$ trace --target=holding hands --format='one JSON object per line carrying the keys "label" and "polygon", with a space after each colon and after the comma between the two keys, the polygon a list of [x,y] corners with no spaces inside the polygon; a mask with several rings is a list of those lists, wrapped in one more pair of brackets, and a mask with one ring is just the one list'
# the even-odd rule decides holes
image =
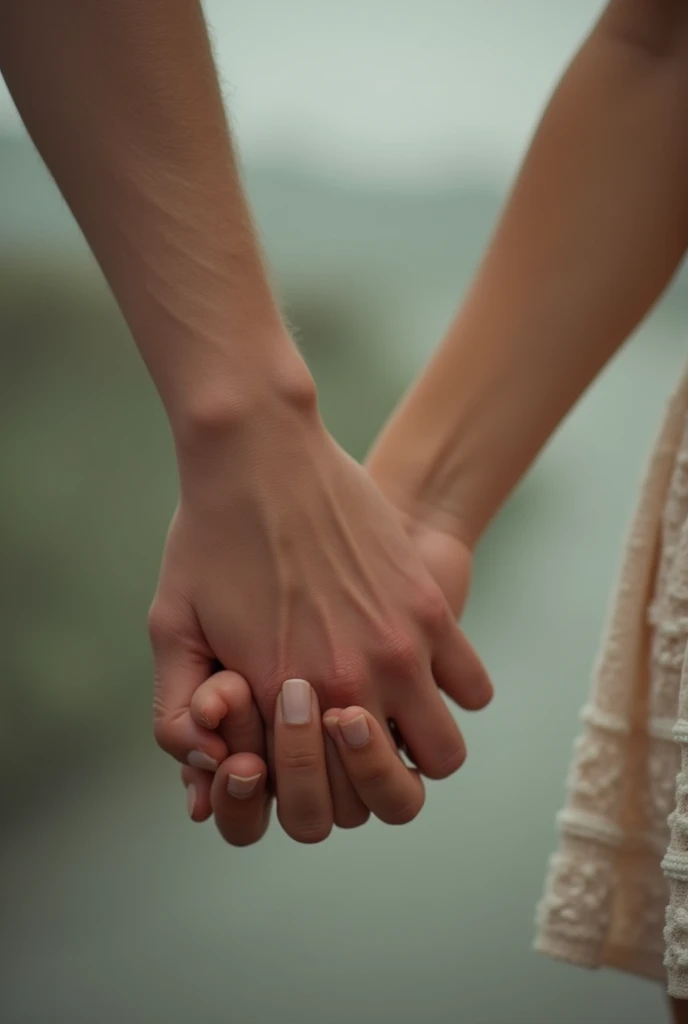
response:
{"label": "holding hands", "polygon": [[[442,779],[461,766],[464,742],[439,690],[466,709],[487,704],[492,690],[479,661],[455,625],[469,586],[470,550],[575,402],[663,293],[687,250],[686,141],[679,131],[686,93],[686,16],[681,4],[609,3],[550,101],[461,309],[434,355],[387,425],[364,470],[337,446],[319,419],[314,383],[287,330],[272,290],[241,183],[200,2],[23,1],[3,4],[0,67],[22,117],[98,261],[165,406],[178,457],[180,493],[149,623],[155,659],[155,731],[159,744],[183,765],[196,819],[214,810],[229,841],[252,842],[264,828],[268,771],[285,829],[298,839],[323,839],[332,824],[358,825],[370,811],[389,821],[410,818],[423,802],[419,776],[399,769],[390,719],[420,774]],[[229,784],[243,789],[244,801],[228,795]]]}
{"label": "holding hands", "polygon": [[[308,843],[326,839],[334,824],[347,828],[363,825],[371,813],[389,824],[401,824],[414,819],[424,802],[423,784],[417,772],[405,766],[377,720],[362,708],[331,709],[321,718],[317,696],[306,680],[286,680],[278,700],[274,732],[274,775],[279,820],[287,834],[298,841]],[[214,774],[188,766],[182,767],[182,779],[186,786],[189,812],[194,821],[203,821],[213,813],[220,832],[230,844],[244,846],[259,840],[268,826],[272,794],[267,764],[253,752],[232,753]],[[223,703],[227,710],[221,729],[229,748],[240,750],[262,726],[247,683],[236,674],[221,672],[200,687],[191,713],[203,719],[197,708],[215,701],[218,690],[223,690]]]}
{"label": "holding hands", "polygon": [[[390,503],[370,475],[335,444],[318,419],[316,404],[303,400],[216,432],[206,430],[196,457],[190,450],[182,460],[180,505],[169,536],[158,591],[150,615],[156,668],[155,733],[160,746],[183,763],[191,817],[203,821],[212,811],[226,840],[241,846],[256,841],[266,829],[274,786],[279,820],[289,835],[302,842],[326,839],[333,825],[355,827],[372,813],[389,824],[412,820],[423,805],[423,787],[419,773],[406,767],[396,751],[399,740],[424,776],[443,779],[458,769],[466,756],[463,739],[439,689],[465,709],[483,708],[492,695],[483,667],[454,622],[468,584],[470,555],[458,541],[422,526]],[[434,575],[453,582],[453,610]],[[232,477],[222,470],[226,460],[232,467]]]}

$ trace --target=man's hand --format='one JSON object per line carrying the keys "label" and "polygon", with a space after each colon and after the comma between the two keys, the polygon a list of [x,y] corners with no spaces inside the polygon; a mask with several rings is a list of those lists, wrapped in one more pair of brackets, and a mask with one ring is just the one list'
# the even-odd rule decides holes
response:
{"label": "man's hand", "polygon": [[205,730],[194,721],[189,710],[194,693],[219,664],[247,679],[266,726],[268,763],[274,763],[272,732],[277,699],[285,680],[296,677],[310,680],[322,711],[359,705],[371,714],[388,737],[388,720],[393,718],[420,771],[432,778],[446,777],[460,766],[466,754],[462,738],[436,687],[465,708],[481,708],[491,697],[491,687],[479,662],[459,632],[448,603],[411,540],[399,516],[362,467],[344,453],[325,431],[314,411],[290,412],[234,429],[231,438],[209,439],[181,467],[181,500],[168,537],[160,581],[150,620],[156,670],[155,731],[159,744],[180,761],[212,770],[228,755],[227,746],[211,726]]}
{"label": "man's hand", "polygon": [[[422,807],[423,793],[417,774],[405,767],[388,742],[379,743],[385,732],[364,713],[369,736],[365,737],[360,708],[332,709],[324,713],[325,739],[318,741],[313,726],[291,729],[279,717],[275,737],[278,751],[273,761],[272,780],[264,760],[263,723],[247,683],[235,673],[224,671],[212,676],[193,693],[189,713],[196,726],[217,729],[230,754],[215,774],[188,765],[182,768],[192,820],[201,821],[213,814],[220,833],[232,845],[246,846],[259,840],[267,829],[273,795],[277,794],[279,820],[287,833],[300,841],[311,842],[326,838],[333,823],[348,829],[366,823],[370,813],[391,824],[413,819]],[[399,508],[393,512],[435,583],[439,585],[454,615],[459,615],[469,586],[471,557],[469,549],[456,538]],[[355,722],[352,744],[336,723]],[[470,664],[474,657],[459,634],[463,662]],[[479,669],[474,677],[477,687],[489,686]]]}

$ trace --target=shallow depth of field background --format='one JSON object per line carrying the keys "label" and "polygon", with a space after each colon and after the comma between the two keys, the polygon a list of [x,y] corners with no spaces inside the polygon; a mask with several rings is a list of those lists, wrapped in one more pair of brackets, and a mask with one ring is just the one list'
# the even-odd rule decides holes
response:
{"label": "shallow depth of field background", "polygon": [[[176,766],[155,749],[149,734],[150,666],[144,619],[175,494],[174,465],[165,421],[123,323],[68,213],[21,129],[8,97],[0,92],[0,599],[4,669],[0,698],[0,945],[0,1019],[5,1024],[361,1023],[646,1024],[664,1019],[663,1000],[655,986],[609,972],[590,975],[531,954],[532,920],[555,835],[553,824],[637,479],[666,397],[687,350],[688,286],[682,279],[571,416],[483,542],[465,625],[497,683],[497,699],[488,711],[464,722],[471,752],[466,767],[448,782],[431,785],[426,809],[416,823],[397,831],[373,824],[313,848],[295,846],[275,826],[255,849],[232,850],[207,826],[191,826]],[[340,442],[360,457],[406,384],[430,353],[464,292],[549,89],[601,7],[599,0],[483,0],[354,0],[344,3],[208,0],[207,8],[252,203],[284,302],[318,381],[325,418]]]}

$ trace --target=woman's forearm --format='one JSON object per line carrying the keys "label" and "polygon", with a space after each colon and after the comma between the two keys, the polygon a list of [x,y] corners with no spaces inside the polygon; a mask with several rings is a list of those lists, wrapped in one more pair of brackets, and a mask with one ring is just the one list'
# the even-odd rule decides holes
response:
{"label": "woman's forearm", "polygon": [[271,401],[272,392],[310,393],[312,382],[286,331],[270,289],[239,180],[202,12],[196,0],[3,0],[0,16],[0,67],[28,129],[98,259],[161,394],[176,433],[183,435],[195,421],[230,419],[238,409]]}
{"label": "woman's forearm", "polygon": [[391,497],[473,544],[566,413],[659,296],[672,276],[688,243],[688,44],[688,16],[677,13],[681,5],[645,0],[619,0],[611,5],[562,80],[542,120],[512,194],[465,303],[428,368],[402,402],[371,454],[369,468]]}

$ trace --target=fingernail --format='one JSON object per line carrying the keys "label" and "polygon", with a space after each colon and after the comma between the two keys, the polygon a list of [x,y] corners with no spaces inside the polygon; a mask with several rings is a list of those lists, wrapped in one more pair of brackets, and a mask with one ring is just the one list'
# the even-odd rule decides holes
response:
{"label": "fingernail", "polygon": [[336,728],[338,724],[338,717],[330,715],[323,718],[323,723],[329,732],[333,733]]}
{"label": "fingernail", "polygon": [[361,714],[349,722],[344,723],[339,720],[339,727],[345,741],[349,746],[356,747],[363,746],[370,739],[370,730],[365,716]]}
{"label": "fingernail", "polygon": [[231,774],[227,778],[227,791],[230,796],[239,799],[245,799],[252,795],[256,788],[261,777],[261,773],[248,777],[243,777]]}
{"label": "fingernail", "polygon": [[189,753],[187,759],[187,763],[191,766],[201,769],[211,771],[215,771],[218,767],[218,762],[213,758],[202,751],[194,750]]}
{"label": "fingernail", "polygon": [[188,785],[187,790],[187,808],[189,816],[193,819],[196,801],[196,787],[193,783]]}
{"label": "fingernail", "polygon": [[302,679],[289,679],[284,682],[281,693],[283,719],[287,724],[299,725],[308,723],[311,718],[311,688],[308,682]]}

